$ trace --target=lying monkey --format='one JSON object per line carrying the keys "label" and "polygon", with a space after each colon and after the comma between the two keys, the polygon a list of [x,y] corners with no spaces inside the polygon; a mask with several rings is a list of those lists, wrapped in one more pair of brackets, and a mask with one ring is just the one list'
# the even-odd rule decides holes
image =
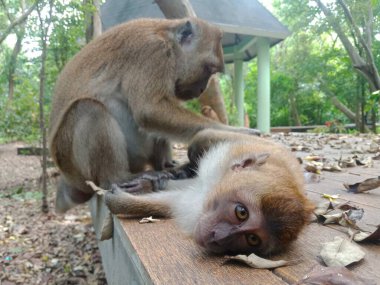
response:
{"label": "lying monkey", "polygon": [[314,206],[307,200],[304,194],[303,172],[297,159],[284,147],[265,139],[241,134],[235,134],[212,130],[203,130],[195,136],[189,148],[188,154],[192,167],[198,168],[196,177],[192,179],[169,181],[168,190],[140,195],[129,194],[127,189],[114,185],[112,191],[108,191],[105,197],[106,204],[113,214],[124,214],[141,217],[152,215],[156,216],[173,217],[184,231],[194,238],[200,246],[213,253],[253,253],[266,255],[280,251],[296,239],[300,231],[308,221]]}

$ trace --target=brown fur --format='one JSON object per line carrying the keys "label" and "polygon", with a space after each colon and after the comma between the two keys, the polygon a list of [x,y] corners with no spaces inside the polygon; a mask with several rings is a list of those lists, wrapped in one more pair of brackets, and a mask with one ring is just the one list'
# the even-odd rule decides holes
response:
{"label": "brown fur", "polygon": [[[296,239],[300,232],[307,223],[314,207],[305,197],[303,173],[297,159],[284,147],[266,139],[244,135],[211,130],[205,130],[200,132],[194,137],[189,148],[189,153],[190,164],[195,168],[199,167],[198,177],[180,185],[174,183],[169,186],[169,191],[137,196],[125,193],[119,190],[107,193],[106,202],[111,212],[131,214],[139,216],[148,216],[152,214],[174,217],[179,223],[200,245],[213,252],[220,253],[230,252],[235,253],[244,253],[253,252],[264,255],[268,255],[285,249],[290,243]],[[234,209],[237,204],[244,205],[249,213],[249,218],[243,222],[236,219]],[[246,239],[247,233],[260,236],[261,242],[257,247],[248,245]]]}
{"label": "brown fur", "polygon": [[207,86],[206,90],[200,95],[199,99],[201,106],[201,113],[205,116],[220,122],[224,124],[228,124],[228,119],[226,110],[223,96],[220,87],[219,83],[219,79],[217,75],[213,75],[210,79]]}
{"label": "brown fur", "polygon": [[180,105],[179,101],[198,97],[206,87],[209,77],[213,74],[223,70],[223,58],[221,44],[222,31],[201,20],[189,18],[177,20],[140,19],[112,28],[87,45],[65,66],[56,83],[52,106],[49,135],[49,144],[52,157],[62,173],[62,177],[57,196],[57,210],[63,212],[76,204],[90,198],[93,191],[85,184],[85,180],[91,180],[103,187],[107,187],[112,183],[133,179],[133,174],[149,169],[162,170],[171,160],[169,138],[187,142],[200,130],[208,128],[223,129],[227,131],[251,133],[252,130],[229,127],[186,110]]}

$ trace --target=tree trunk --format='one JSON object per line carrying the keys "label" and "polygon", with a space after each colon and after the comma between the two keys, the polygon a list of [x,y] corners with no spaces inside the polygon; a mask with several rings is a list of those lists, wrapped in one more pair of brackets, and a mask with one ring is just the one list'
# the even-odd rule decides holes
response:
{"label": "tree trunk", "polygon": [[296,99],[294,95],[295,94],[291,94],[289,98],[289,102],[291,111],[291,117],[295,126],[301,126],[302,124],[300,120],[300,119],[296,104]]}
{"label": "tree trunk", "polygon": [[192,17],[196,17],[196,15],[189,1],[190,0],[155,0],[155,1],[165,16],[166,18],[171,19],[177,18]]}
{"label": "tree trunk", "polygon": [[42,191],[42,211],[46,214],[49,210],[47,199],[47,180],[48,176],[47,171],[47,156],[48,152],[47,145],[47,139],[45,121],[44,107],[45,87],[46,72],[45,71],[47,51],[47,44],[49,32],[49,28],[51,23],[53,4],[51,0],[49,2],[49,13],[44,20],[41,14],[41,7],[37,7],[40,25],[40,33],[41,55],[41,65],[39,77],[40,81],[39,88],[39,113],[40,129],[42,140],[42,147],[43,151],[42,156],[42,173],[41,177]]}
{"label": "tree trunk", "polygon": [[24,29],[22,28],[23,29],[19,32],[15,34],[17,34],[17,40],[13,49],[13,50],[9,65],[8,78],[8,100],[12,102],[14,95],[14,87],[15,83],[14,79],[16,70],[17,59],[22,47],[22,41],[24,37]]}
{"label": "tree trunk", "polygon": [[88,43],[93,39],[99,36],[102,32],[102,24],[100,14],[100,5],[99,0],[84,0],[83,3],[86,4],[90,3],[94,6],[95,10],[91,13],[90,14],[87,10],[85,13],[85,21],[84,19],[86,32],[85,33],[86,43]]}
{"label": "tree trunk", "polygon": [[10,24],[1,35],[0,38],[0,44],[3,42],[12,31],[15,27],[25,22],[28,17],[32,11],[36,8],[39,1],[40,0],[36,0],[32,6],[24,13],[17,19]]}
{"label": "tree trunk", "polygon": [[[361,34],[360,30],[354,21],[351,14],[343,0],[337,0],[337,2],[342,8],[348,21],[349,26],[353,29],[355,37],[358,39],[358,42],[362,47],[366,55],[364,60],[352,44],[349,39],[344,32],[340,24],[335,17],[331,11],[323,4],[321,0],[314,0],[317,4],[326,17],[327,20],[337,34],[348,54],[356,71],[366,79],[370,86],[371,93],[380,89],[380,77],[374,59],[373,55],[368,43],[366,42]],[[367,34],[368,32],[368,28],[372,26],[367,24]]]}

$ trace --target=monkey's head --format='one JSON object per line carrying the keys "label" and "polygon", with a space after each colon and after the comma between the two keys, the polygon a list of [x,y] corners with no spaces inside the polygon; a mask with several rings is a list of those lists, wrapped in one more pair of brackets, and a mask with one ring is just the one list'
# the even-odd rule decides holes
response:
{"label": "monkey's head", "polygon": [[193,18],[178,20],[172,30],[174,45],[173,47],[176,58],[176,69],[175,92],[177,97],[182,100],[187,100],[198,97],[206,88],[209,79],[211,75],[224,70],[223,52],[221,43],[222,35],[221,30],[199,19]]}
{"label": "monkey's head", "polygon": [[261,255],[267,255],[281,251],[296,239],[303,226],[308,222],[313,206],[306,199],[302,193],[302,183],[287,169],[272,161],[268,154],[264,153],[243,158],[239,162],[233,161],[220,183],[216,185],[205,205],[200,219],[195,229],[194,236],[197,243],[208,251],[217,254],[227,253],[232,254],[253,253]]}

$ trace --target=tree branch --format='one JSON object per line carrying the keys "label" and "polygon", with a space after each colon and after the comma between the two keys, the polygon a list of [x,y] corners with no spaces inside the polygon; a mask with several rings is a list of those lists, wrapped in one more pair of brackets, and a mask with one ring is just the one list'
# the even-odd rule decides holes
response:
{"label": "tree branch", "polygon": [[155,1],[167,19],[174,18],[195,17],[196,15],[189,1],[190,0],[155,0]]}
{"label": "tree branch", "polygon": [[360,43],[363,47],[365,51],[366,55],[370,62],[374,62],[373,56],[371,51],[369,47],[363,37],[355,21],[352,16],[352,15],[347,6],[344,2],[343,0],[337,0],[337,3],[341,6],[348,21],[351,25],[354,31],[355,35],[358,39]]}
{"label": "tree branch", "polygon": [[326,17],[327,20],[337,34],[351,59],[352,63],[354,67],[360,74],[364,76],[370,85],[371,90],[374,91],[380,89],[380,78],[376,67],[373,62],[369,63],[362,58],[359,54],[346,35],[343,31],[343,29],[329,9],[319,0],[314,0],[317,4]]}
{"label": "tree branch", "polygon": [[24,13],[17,19],[10,24],[7,28],[2,34],[0,38],[0,44],[4,41],[14,28],[18,25],[19,25],[25,21],[31,13],[36,7],[39,1],[40,0],[36,0],[32,6]]}

